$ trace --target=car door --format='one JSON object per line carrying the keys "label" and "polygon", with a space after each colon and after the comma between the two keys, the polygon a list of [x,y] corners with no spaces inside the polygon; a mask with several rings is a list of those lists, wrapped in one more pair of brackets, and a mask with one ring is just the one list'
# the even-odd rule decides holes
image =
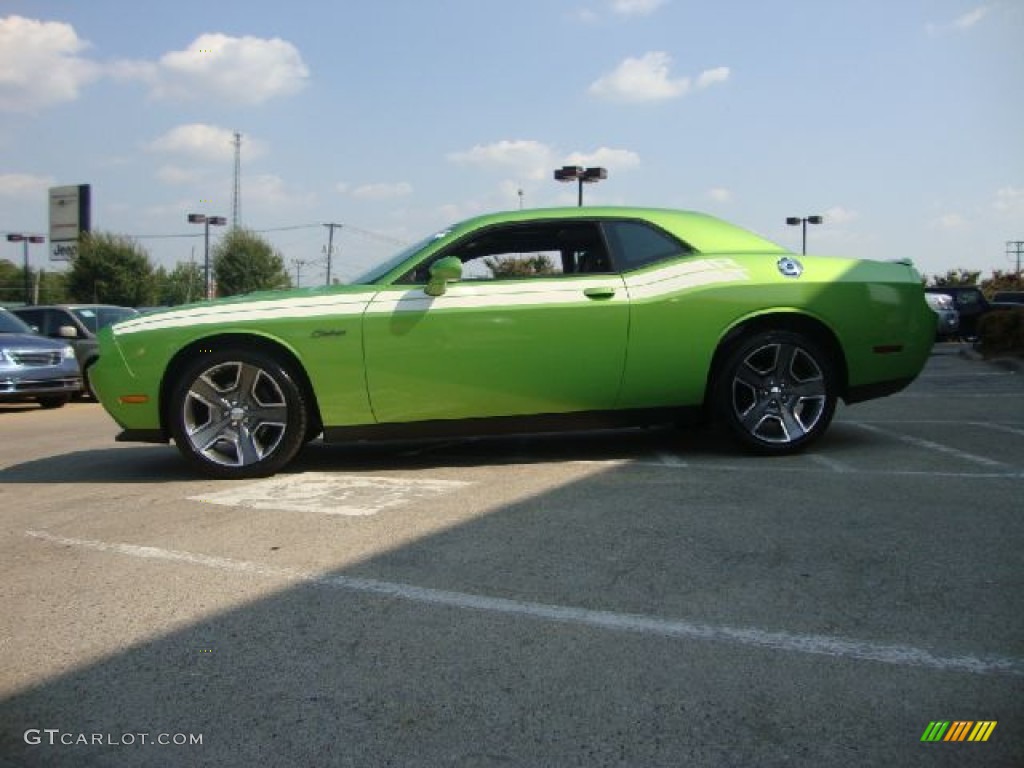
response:
{"label": "car door", "polygon": [[605,410],[615,406],[625,361],[629,305],[622,277],[612,271],[598,226],[592,222],[544,221],[493,226],[467,235],[429,259],[457,256],[463,264],[462,279],[449,283],[443,295],[432,297],[424,292],[429,264],[423,264],[393,285],[383,288],[366,309],[363,326],[367,384],[374,415],[380,423]]}

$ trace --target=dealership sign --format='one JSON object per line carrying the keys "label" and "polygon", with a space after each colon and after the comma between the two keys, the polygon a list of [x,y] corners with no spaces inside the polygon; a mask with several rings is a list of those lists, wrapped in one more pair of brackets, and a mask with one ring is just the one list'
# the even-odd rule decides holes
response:
{"label": "dealership sign", "polygon": [[49,214],[50,226],[49,237],[51,250],[49,258],[53,261],[69,261],[76,257],[78,252],[78,244],[81,234],[89,232],[91,228],[91,187],[87,184],[49,188]]}

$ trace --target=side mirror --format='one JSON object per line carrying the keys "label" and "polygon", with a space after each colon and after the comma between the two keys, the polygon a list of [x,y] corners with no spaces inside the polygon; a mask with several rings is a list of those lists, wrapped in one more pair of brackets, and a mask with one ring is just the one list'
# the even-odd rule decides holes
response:
{"label": "side mirror", "polygon": [[58,328],[57,336],[60,338],[71,339],[78,337],[77,329],[73,326],[65,325]]}
{"label": "side mirror", "polygon": [[445,293],[448,282],[456,281],[462,278],[462,263],[460,259],[452,255],[438,260],[432,264],[429,271],[430,277],[424,292],[430,296],[440,296]]}

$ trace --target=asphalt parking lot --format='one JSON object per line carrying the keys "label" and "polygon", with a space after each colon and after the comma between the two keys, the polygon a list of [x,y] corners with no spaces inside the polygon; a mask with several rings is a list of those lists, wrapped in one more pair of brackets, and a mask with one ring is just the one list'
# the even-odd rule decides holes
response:
{"label": "asphalt parking lot", "polygon": [[[1024,376],[1018,369],[964,358],[957,345],[941,345],[920,380],[901,395],[840,410],[831,431],[810,454],[771,460],[744,455],[714,432],[661,430],[369,446],[310,446],[288,472],[267,480],[219,482],[194,477],[172,447],[114,444],[115,425],[95,403],[76,403],[56,411],[0,404],[0,766],[1024,766]],[[987,742],[921,742],[932,721],[996,721]]]}

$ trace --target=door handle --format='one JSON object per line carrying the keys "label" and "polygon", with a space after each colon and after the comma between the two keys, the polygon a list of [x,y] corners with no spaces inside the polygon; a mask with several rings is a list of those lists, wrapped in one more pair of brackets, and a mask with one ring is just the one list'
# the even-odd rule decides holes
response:
{"label": "door handle", "polygon": [[605,299],[613,297],[615,294],[615,288],[610,286],[599,286],[584,289],[584,295],[592,299]]}

